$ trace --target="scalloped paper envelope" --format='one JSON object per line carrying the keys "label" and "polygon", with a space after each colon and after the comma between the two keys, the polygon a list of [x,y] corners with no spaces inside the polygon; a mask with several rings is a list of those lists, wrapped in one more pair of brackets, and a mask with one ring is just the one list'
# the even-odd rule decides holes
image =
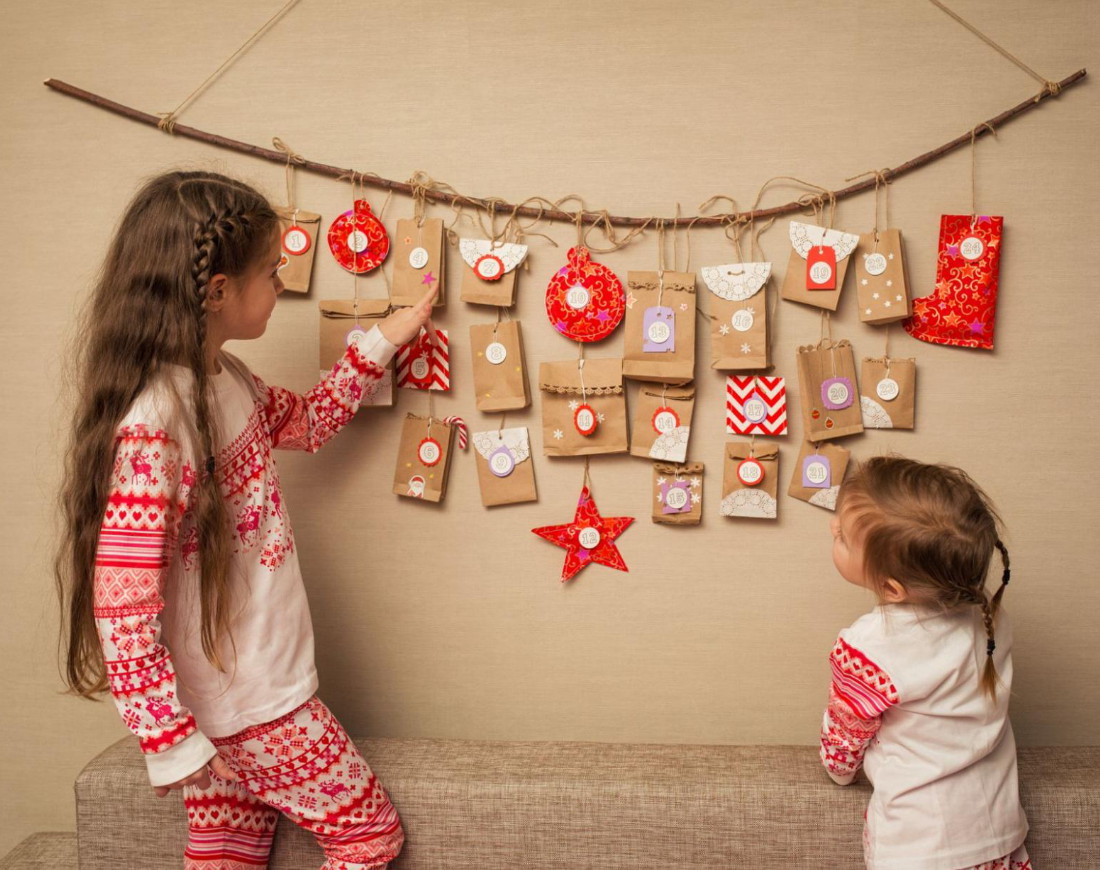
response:
{"label": "scalloped paper envelope", "polygon": [[[837,308],[849,261],[849,256],[858,245],[859,235],[796,221],[791,221],[789,225],[789,236],[792,246],[788,267],[781,290],[781,298],[833,311]],[[821,252],[823,248],[828,248],[827,257],[832,273],[830,279],[833,289],[811,289],[809,283],[808,268]]]}
{"label": "scalloped paper envelope", "polygon": [[487,239],[461,238],[459,242],[459,252],[468,268],[464,271],[460,297],[464,302],[509,307],[514,304],[516,269],[522,264],[528,253],[528,245],[492,241]]}
{"label": "scalloped paper envelope", "polygon": [[771,262],[749,262],[727,264],[701,268],[701,275],[705,284],[715,297],[711,305],[711,368],[728,371],[748,371],[765,369],[770,366],[770,358],[767,294],[765,288],[771,273]]}

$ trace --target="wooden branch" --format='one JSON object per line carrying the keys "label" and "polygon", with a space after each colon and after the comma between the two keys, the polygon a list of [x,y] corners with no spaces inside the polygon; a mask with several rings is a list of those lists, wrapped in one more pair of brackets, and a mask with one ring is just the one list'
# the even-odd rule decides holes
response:
{"label": "wooden branch", "polygon": [[[574,223],[579,213],[527,206],[516,208],[513,204],[427,189],[424,195],[427,200],[439,203],[468,206],[498,213]],[[807,206],[805,200],[796,200],[778,206],[746,212],[664,219],[667,227],[712,226],[736,220],[746,221],[780,216],[803,211]],[[287,155],[282,152],[246,143],[177,123],[173,129],[173,134],[253,156],[281,165],[286,165]],[[111,112],[156,128],[161,117],[129,107],[55,79],[47,79],[44,84],[54,90]],[[333,178],[350,180],[353,176],[364,185],[388,190],[412,196],[414,185],[312,161],[294,164],[300,169]],[[882,173],[885,180],[890,181],[926,165],[971,142],[972,131],[968,131],[949,142]],[[974,127],[973,136],[980,138],[1055,96],[1048,88],[1040,93]],[[831,193],[838,201],[875,187],[875,177],[869,177]],[[642,227],[654,219],[623,216],[606,216],[607,220],[614,226]],[[1085,79],[1088,71],[1081,69],[1057,83],[1059,93]],[[603,212],[582,211],[579,217],[584,224],[596,224],[606,220]]]}

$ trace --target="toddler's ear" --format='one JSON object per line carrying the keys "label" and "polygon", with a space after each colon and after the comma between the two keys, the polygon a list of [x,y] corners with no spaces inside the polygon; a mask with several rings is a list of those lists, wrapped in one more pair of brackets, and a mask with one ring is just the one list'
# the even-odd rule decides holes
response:
{"label": "toddler's ear", "polygon": [[907,590],[897,581],[893,579],[888,579],[885,583],[883,589],[883,598],[888,603],[905,603],[909,598]]}
{"label": "toddler's ear", "polygon": [[223,306],[225,302],[228,282],[228,276],[220,273],[213,275],[208,284],[204,302],[204,309],[209,313],[219,311]]}

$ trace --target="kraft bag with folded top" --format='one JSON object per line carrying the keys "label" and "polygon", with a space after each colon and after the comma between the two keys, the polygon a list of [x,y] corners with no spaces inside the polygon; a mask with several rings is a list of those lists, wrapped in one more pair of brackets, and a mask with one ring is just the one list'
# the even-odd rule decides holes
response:
{"label": "kraft bag with folded top", "polygon": [[745,262],[701,268],[700,275],[713,296],[708,307],[711,315],[711,369],[727,371],[751,371],[767,369],[771,366],[767,298],[767,285],[771,270],[771,262]]}
{"label": "kraft bag with folded top", "polygon": [[[320,318],[320,347],[319,360],[321,377],[325,376],[344,354],[349,340],[349,333],[357,326],[368,331],[386,317],[390,309],[388,300],[372,299],[319,300]],[[361,407],[393,407],[396,402],[396,393],[393,359],[385,366],[385,373],[375,392],[361,403]]]}
{"label": "kraft bag with folded top", "polygon": [[514,304],[518,268],[527,256],[528,245],[480,239],[459,239],[459,251],[465,265],[460,293],[461,300],[468,303],[509,307]]}
{"label": "kraft bag with folded top", "polygon": [[802,445],[788,491],[789,496],[828,510],[835,510],[840,487],[850,460],[850,451],[838,444],[829,442],[816,444],[806,441]]}
{"label": "kraft bag with folded top", "polygon": [[654,491],[652,521],[659,524],[680,525],[699,525],[702,519],[703,497],[703,480],[704,464],[700,462],[677,463],[655,462],[653,485]]}
{"label": "kraft bag with folded top", "polygon": [[851,255],[860,240],[858,235],[792,220],[789,226],[789,236],[792,248],[781,292],[782,299],[802,303],[831,311],[836,311]]}
{"label": "kraft bag with folded top", "polygon": [[820,441],[860,433],[863,429],[853,350],[849,340],[834,341],[826,337],[817,344],[797,348],[797,360],[805,438],[812,441]]}
{"label": "kraft bag with folded top", "polygon": [[630,446],[631,455],[669,462],[685,462],[695,401],[695,388],[693,384],[681,386],[650,384],[642,384],[635,406],[631,429]]}
{"label": "kraft bag with folded top", "polygon": [[278,218],[281,244],[281,254],[278,272],[286,290],[305,294],[309,289],[321,218],[320,214],[289,207],[278,206],[274,208]]}
{"label": "kraft bag with folded top", "polygon": [[398,220],[392,243],[393,271],[391,294],[391,304],[396,307],[414,306],[430,289],[438,290],[432,307],[438,308],[445,305],[445,253],[443,220],[438,218],[423,218],[419,221],[414,218]]}
{"label": "kraft bag with folded top", "polygon": [[494,412],[523,409],[530,405],[531,399],[521,328],[518,321],[505,320],[494,323],[471,325],[469,333],[474,385],[477,409],[484,412]]}
{"label": "kraft bag with folded top", "polygon": [[542,401],[543,449],[546,456],[590,455],[628,452],[625,392],[623,388],[622,359],[609,358],[540,363],[539,378]]}
{"label": "kraft bag with folded top", "polygon": [[725,445],[721,510],[722,516],[764,519],[777,519],[777,497],[779,450],[778,445],[746,442],[730,442]]}
{"label": "kraft bag with folded top", "polygon": [[437,503],[441,502],[445,496],[450,468],[455,427],[437,418],[408,413],[403,424],[392,489],[395,495]]}
{"label": "kraft bag with folded top", "polygon": [[477,471],[482,503],[486,507],[537,501],[538,497],[531,454],[529,433],[525,426],[474,433],[471,438],[476,454]]}
{"label": "kraft bag with folded top", "polygon": [[915,397],[916,363],[914,358],[900,359],[885,357],[881,358],[863,358],[861,368],[861,413],[864,427],[870,429],[913,429],[915,425]]}
{"label": "kraft bag with folded top", "polygon": [[637,380],[671,383],[686,383],[694,378],[694,361],[696,298],[694,273],[633,271],[628,273],[628,292],[635,300],[625,311],[624,377]]}

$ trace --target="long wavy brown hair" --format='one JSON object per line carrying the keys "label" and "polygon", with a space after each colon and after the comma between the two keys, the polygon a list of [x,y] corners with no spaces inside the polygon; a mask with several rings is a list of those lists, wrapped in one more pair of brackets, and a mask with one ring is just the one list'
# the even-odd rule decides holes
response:
{"label": "long wavy brown hair", "polygon": [[[135,400],[169,364],[189,367],[194,378],[187,427],[202,457],[214,457],[219,438],[208,385],[205,296],[213,275],[241,276],[266,254],[278,219],[265,197],[244,183],[215,173],[174,171],[157,176],[143,186],[124,212],[85,310],[74,364],[76,404],[59,499],[63,526],[54,569],[62,612],[62,643],[65,648],[65,678],[71,692],[89,697],[107,689],[104,662],[93,613],[95,562],[99,533],[106,508],[118,426]],[[224,670],[218,648],[230,635],[229,535],[228,513],[214,474],[201,468],[192,506],[199,547],[202,649],[210,662]]]}
{"label": "long wavy brown hair", "polygon": [[[992,654],[995,647],[995,619],[1010,577],[1008,552],[1001,539],[1002,523],[989,497],[966,472],[954,466],[926,464],[897,456],[879,456],[862,463],[852,477],[843,482],[837,509],[849,512],[864,552],[864,570],[873,588],[881,597],[887,580],[893,579],[905,589],[911,601],[952,610],[969,606],[980,608],[987,637],[987,655],[981,681],[984,693],[995,699],[998,680]],[[987,576],[994,550],[1001,553],[1003,568],[1000,584],[992,595],[986,591]]]}

